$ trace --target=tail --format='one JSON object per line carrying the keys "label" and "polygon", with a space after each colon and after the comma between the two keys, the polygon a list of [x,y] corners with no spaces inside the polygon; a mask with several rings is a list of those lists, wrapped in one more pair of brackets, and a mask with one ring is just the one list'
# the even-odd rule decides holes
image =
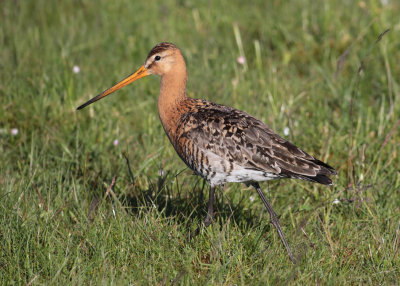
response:
{"label": "tail", "polygon": [[325,185],[333,185],[333,183],[331,179],[326,175],[317,174],[316,176],[305,176],[299,175],[301,176],[296,176],[296,178],[305,180],[313,182],[316,182]]}
{"label": "tail", "polygon": [[333,181],[328,177],[332,175],[337,175],[337,173],[335,169],[329,165],[317,159],[310,161],[320,168],[315,176],[297,175],[297,174],[293,176],[299,179],[308,180],[306,181],[316,182],[325,185],[333,185]]}

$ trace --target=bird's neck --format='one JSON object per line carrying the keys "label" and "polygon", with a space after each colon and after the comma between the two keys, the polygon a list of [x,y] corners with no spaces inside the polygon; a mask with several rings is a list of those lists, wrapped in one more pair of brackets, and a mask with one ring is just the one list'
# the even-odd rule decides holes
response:
{"label": "bird's neck", "polygon": [[160,117],[163,127],[172,143],[173,137],[174,139],[177,124],[180,117],[184,111],[183,104],[182,104],[186,98],[186,86],[187,78],[186,67],[184,66],[180,69],[175,69],[173,72],[164,74],[161,79],[160,95],[158,101],[158,109]]}

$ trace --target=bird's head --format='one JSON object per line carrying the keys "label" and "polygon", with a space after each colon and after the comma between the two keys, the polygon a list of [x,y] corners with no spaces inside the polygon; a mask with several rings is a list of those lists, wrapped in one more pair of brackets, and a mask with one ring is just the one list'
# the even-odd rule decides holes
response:
{"label": "bird's head", "polygon": [[183,58],[179,49],[173,44],[164,42],[157,45],[151,50],[146,59],[144,66],[148,74],[154,74],[162,76],[172,71],[175,71],[176,67],[178,69]]}
{"label": "bird's head", "polygon": [[186,66],[182,54],[178,47],[171,43],[164,42],[155,46],[150,52],[147,57],[144,65],[142,66],[135,72],[110,88],[104,91],[95,97],[91,99],[77,108],[79,110],[104,97],[139,79],[152,74],[163,76],[171,73],[175,74],[184,73],[186,77]]}

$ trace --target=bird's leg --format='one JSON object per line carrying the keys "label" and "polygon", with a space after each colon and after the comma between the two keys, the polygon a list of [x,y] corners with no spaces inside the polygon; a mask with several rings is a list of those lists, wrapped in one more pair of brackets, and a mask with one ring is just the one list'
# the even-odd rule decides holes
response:
{"label": "bird's leg", "polygon": [[215,186],[210,185],[209,196],[208,209],[206,218],[204,222],[206,228],[207,227],[211,224],[214,215],[213,208],[214,199],[215,195],[214,194],[215,190]]}
{"label": "bird's leg", "polygon": [[[214,199],[215,195],[214,196],[215,190],[215,186],[211,185],[210,184],[209,194],[209,198],[207,215],[204,221],[205,227],[208,227],[211,223],[214,215],[213,208]],[[201,226],[199,226],[195,231],[194,233],[190,233],[189,237],[190,239],[198,235],[200,231]]]}
{"label": "bird's leg", "polygon": [[289,255],[290,260],[291,260],[294,264],[295,260],[290,247],[286,240],[285,236],[281,228],[277,214],[274,211],[269,203],[266,199],[258,183],[253,183],[254,188],[256,189],[270,215],[271,222],[276,229]]}

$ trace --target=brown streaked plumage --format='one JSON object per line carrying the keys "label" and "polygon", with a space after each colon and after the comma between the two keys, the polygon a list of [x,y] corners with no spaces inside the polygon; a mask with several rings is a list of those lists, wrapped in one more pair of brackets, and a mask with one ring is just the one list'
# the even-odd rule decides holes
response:
{"label": "brown streaked plumage", "polygon": [[[81,109],[132,82],[147,75],[156,74],[161,76],[160,94],[158,100],[158,110],[162,125],[175,150],[184,162],[199,175],[206,179],[210,184],[208,211],[205,221],[206,228],[211,222],[213,217],[213,204],[215,187],[228,182],[242,182],[255,187],[270,215],[272,223],[276,228],[293,262],[294,258],[283,233],[277,216],[263,194],[258,182],[282,178],[296,178],[331,186],[332,182],[328,176],[337,174],[332,167],[308,154],[275,133],[261,121],[242,111],[200,99],[194,99],[186,96],[186,86],[187,78],[186,65],[180,50],[172,43],[160,43],[151,50],[143,66],[136,72],[109,89],[100,94],[79,107]],[[196,234],[200,231],[198,227]]]}

